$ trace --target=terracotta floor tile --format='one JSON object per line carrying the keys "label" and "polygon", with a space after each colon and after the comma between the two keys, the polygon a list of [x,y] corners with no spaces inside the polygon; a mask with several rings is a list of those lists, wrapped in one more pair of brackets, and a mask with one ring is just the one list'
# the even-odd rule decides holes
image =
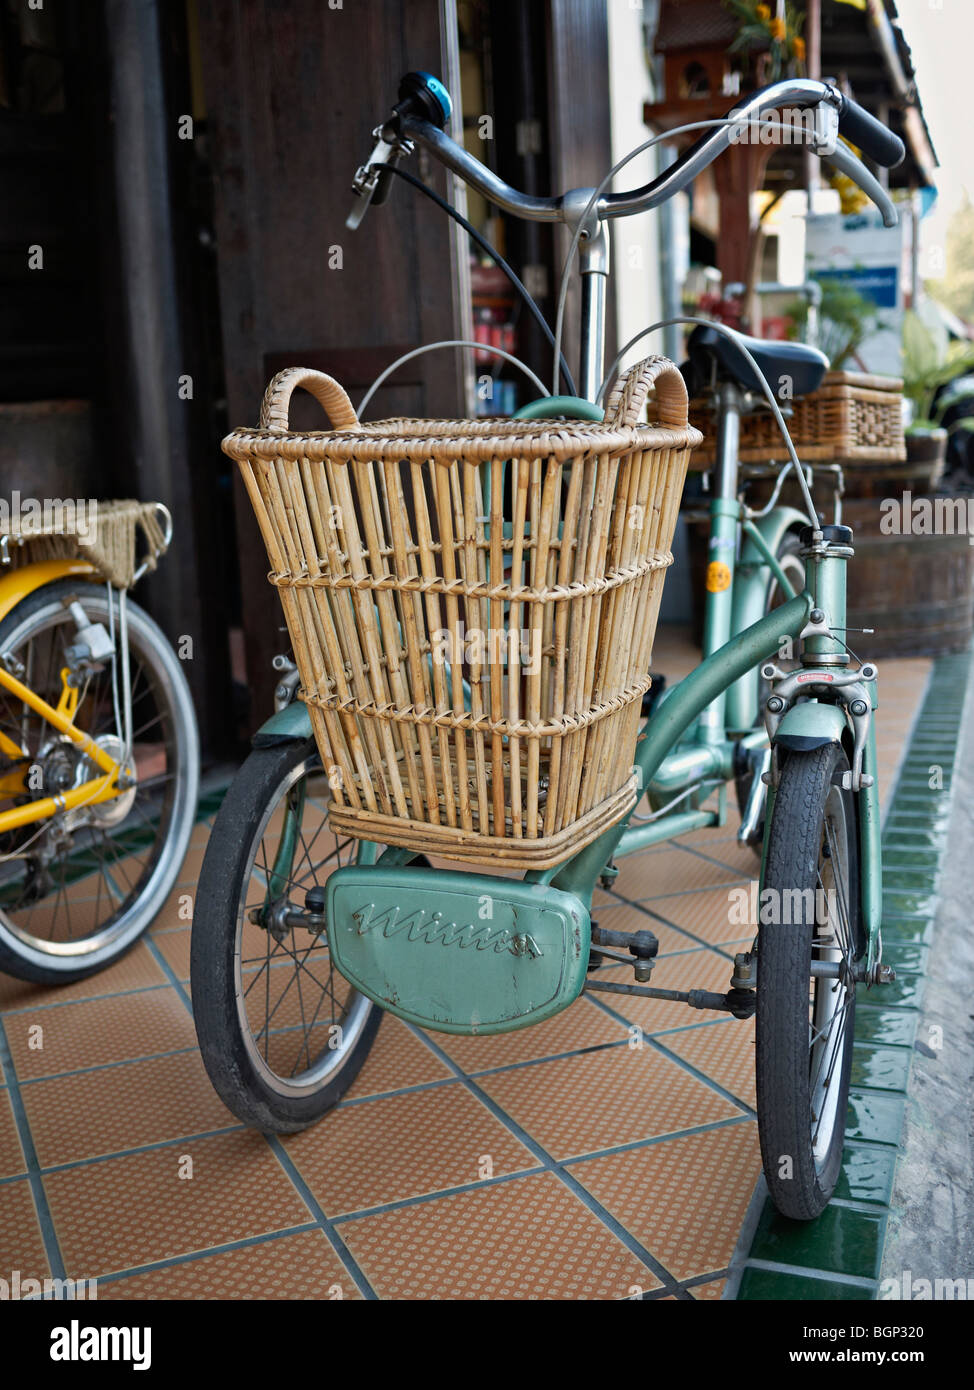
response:
{"label": "terracotta floor tile", "polygon": [[451,1077],[453,1073],[405,1024],[390,1014],[383,1019],[376,1039],[361,1071],[346,1095],[348,1099],[359,1098]]}
{"label": "terracotta floor tile", "polygon": [[153,943],[173,971],[177,979],[184,982],[190,979],[190,960],[191,928],[185,927],[178,930],[169,929],[153,933]]}
{"label": "terracotta floor tile", "polygon": [[594,915],[600,927],[609,930],[634,933],[641,930],[651,930],[659,940],[659,955],[692,949],[695,943],[682,933],[666,925],[633,904],[601,907]]}
{"label": "terracotta floor tile", "polygon": [[701,1301],[720,1300],[727,1284],[727,1279],[723,1278],[693,1286],[689,1291],[694,1298]]}
{"label": "terracotta floor tile", "polygon": [[728,823],[721,826],[705,827],[699,830],[688,832],[678,837],[673,843],[684,847],[689,846],[705,854],[720,858],[717,847],[736,843],[736,836],[739,819],[735,812],[732,824]]}
{"label": "terracotta floor tile", "polygon": [[676,1139],[571,1166],[573,1176],[656,1257],[673,1276],[683,1279],[726,1267],[730,1262],[761,1166],[756,1123],[750,1121],[701,1134]]}
{"label": "terracotta floor tile", "polygon": [[467,1073],[584,1049],[619,1041],[627,1036],[627,1028],[581,997],[565,1010],[545,1022],[512,1032],[491,1037],[465,1037],[432,1032],[429,1037]]}
{"label": "terracotta floor tile", "polygon": [[[308,1222],[310,1214],[263,1137],[249,1132],[212,1137],[48,1174],[44,1181],[57,1236],[67,1265],[95,1276]],[[185,1155],[193,1159],[193,1177],[180,1179],[179,1174]]]}
{"label": "terracotta floor tile", "polygon": [[310,1129],[283,1141],[292,1159],[329,1217],[454,1187],[487,1176],[496,1176],[537,1166],[533,1155],[461,1084],[431,1090],[378,1099],[336,1110]]}
{"label": "terracotta floor tile", "polygon": [[199,822],[193,828],[190,840],[190,847],[193,848],[206,846],[209,840],[212,827],[211,821]]}
{"label": "terracotta floor tile", "polygon": [[[430,1201],[338,1223],[342,1238],[382,1298],[456,1299],[624,1298],[660,1287],[658,1280],[554,1174],[542,1173],[444,1197],[444,1189],[537,1166],[535,1158],[409,1027],[388,1016],[345,1105],[285,1145],[305,1181],[332,1216],[432,1193]],[[165,974],[143,943],[109,971],[57,990],[0,977],[0,1002],[35,1145],[43,1165],[71,1162],[235,1123],[204,1076],[187,1010]],[[652,1045],[630,1051],[626,1026],[664,1032],[663,1046],[747,1105],[754,1102],[753,1025],[663,1002],[600,994],[581,999],[547,1023],[496,1038],[430,1037],[456,1064],[471,1071],[529,1063],[478,1080],[484,1091],[549,1152],[563,1159],[739,1115],[740,1110]],[[45,1174],[44,1183],[68,1273],[86,1278],[306,1224],[313,1218],[267,1144],[257,1134],[235,1132]],[[718,1298],[760,1166],[755,1123],[744,1121],[571,1165],[570,1171],[677,1278],[705,1277],[689,1291],[694,1300]],[[727,990],[732,962],[712,949],[696,948],[689,933],[730,953],[752,935],[749,924],[731,923],[728,890],[757,876],[758,860],[734,840],[739,817],[731,793],[726,823],[624,859],[612,895],[596,889],[594,915],[604,928],[654,931],[661,942],[655,986]],[[308,1298],[357,1297],[355,1285],[323,1231],[307,1230],[102,1285],[102,1299]],[[886,800],[932,663],[920,659],[880,668],[879,793]],[[211,825],[196,825],[178,883],[152,924],[153,943],[179,980],[189,981],[190,911]],[[17,1178],[0,1184],[0,1270],[50,1276],[28,1181]],[[684,627],[661,626],[652,665],[672,682],[700,661]],[[17,1174],[24,1164],[6,1090],[0,1088],[0,1176]],[[286,1030],[301,1019],[300,1001],[290,992],[275,1018]],[[630,984],[631,970],[609,967],[594,978]],[[194,1178],[177,1177],[182,1153],[194,1158]],[[29,1029],[43,1027],[43,1051],[28,1048]],[[642,900],[672,926],[619,900]],[[399,1095],[384,1093],[439,1080],[445,1085]]]}
{"label": "terracotta floor tile", "polygon": [[[22,1079],[52,1075],[80,1068],[121,1061],[196,1046],[192,1019],[173,988],[162,988],[27,1012],[5,1019],[5,1029],[18,1076]],[[30,1046],[31,1036],[43,1042],[39,1049]],[[30,1032],[37,1026],[43,1029],[42,1036]]]}
{"label": "terracotta floor tile", "polygon": [[69,984],[54,986],[38,985],[0,974],[0,1012],[39,1007],[43,1005],[65,1003],[123,991],[135,990],[165,983],[165,976],[144,943],[140,942],[114,965],[84,980]]}
{"label": "terracotta floor tile", "polygon": [[735,881],[740,875],[734,871],[713,863],[680,847],[674,847],[661,850],[647,851],[618,860],[620,871],[614,885],[614,891],[631,900],[640,900],[705,888]]}
{"label": "terracotta floor tile", "polygon": [[177,886],[188,885],[194,888],[198,880],[206,848],[206,843],[189,846],[177,879]]}
{"label": "terracotta floor tile", "polygon": [[[0,1277],[9,1278],[13,1270],[19,1270],[22,1279],[50,1277],[51,1272],[39,1226],[36,1210],[29,1182],[24,1180],[0,1185]],[[85,1277],[80,1271],[74,1277]]]}
{"label": "terracotta floor tile", "polygon": [[[0,1178],[17,1175],[26,1172],[26,1165],[7,1089],[2,1089],[0,1093]],[[2,1192],[0,1188],[0,1209],[3,1201]]]}
{"label": "terracotta floor tile", "polygon": [[702,853],[726,866],[733,871],[735,878],[749,880],[758,877],[760,866],[759,857],[751,847],[739,844],[735,835],[719,840],[706,841],[703,838],[693,846]]}
{"label": "terracotta floor tile", "polygon": [[196,882],[194,881],[176,885],[159,909],[148,929],[150,934],[167,929],[188,929],[192,924],[192,918],[195,905]]}
{"label": "terracotta floor tile", "polygon": [[[655,987],[685,991],[700,989],[723,993],[729,988],[733,962],[713,951],[702,948],[662,958],[653,971],[651,984]],[[647,1034],[713,1019],[719,1015],[692,1009],[684,1003],[658,1000],[635,996],[602,994],[600,998],[613,1010],[631,1023],[637,1025]],[[598,972],[596,978],[616,983],[633,984],[632,970],[621,966]]]}
{"label": "terracotta floor tile", "polygon": [[223,1252],[101,1285],[98,1300],[272,1300],[319,1301],[361,1299],[359,1290],[323,1232],[318,1230],[278,1237],[236,1250]]}
{"label": "terracotta floor tile", "polygon": [[340,1234],[380,1298],[407,1300],[583,1300],[604,1300],[630,1298],[634,1287],[656,1288],[660,1281],[552,1174],[544,1173],[341,1224]]}
{"label": "terracotta floor tile", "polygon": [[26,1084],[21,1091],[40,1165],[44,1166],[70,1162],[238,1124],[234,1116],[219,1102],[196,1051],[173,1056],[123,1064],[56,1079]]}
{"label": "terracotta floor tile", "polygon": [[672,1034],[661,1040],[668,1050],[674,1052],[752,1108],[756,1105],[755,1091],[754,1020],[729,1019]]}
{"label": "terracotta floor tile", "polygon": [[750,881],[739,880],[732,885],[703,892],[654,899],[649,904],[653,912],[702,941],[714,944],[728,940],[742,939],[753,933]]}
{"label": "terracotta floor tile", "polygon": [[673,685],[698,666],[701,660],[700,648],[690,637],[689,630],[685,625],[662,622],[658,625],[654,641],[651,666],[654,671],[664,674],[668,685]]}
{"label": "terracotta floor tile", "polygon": [[703,1124],[739,1113],[734,1106],[672,1062],[645,1045],[640,1049],[614,1048],[604,1052],[548,1062],[483,1078],[477,1083],[556,1159],[563,1159]]}

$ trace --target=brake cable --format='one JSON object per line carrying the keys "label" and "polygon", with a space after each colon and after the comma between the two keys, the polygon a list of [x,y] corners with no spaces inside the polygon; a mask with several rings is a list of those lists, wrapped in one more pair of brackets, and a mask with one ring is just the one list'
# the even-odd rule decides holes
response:
{"label": "brake cable", "polygon": [[[395,164],[388,164],[386,169],[409,183],[423,193],[463,228],[471,239],[490,257],[505,274],[531,313],[553,350],[556,345],[555,337],[537,304],[511,266],[489,242],[459,211],[421,180]],[[561,372],[568,388],[568,395],[576,396],[576,387],[565,356],[559,349],[557,354]]]}

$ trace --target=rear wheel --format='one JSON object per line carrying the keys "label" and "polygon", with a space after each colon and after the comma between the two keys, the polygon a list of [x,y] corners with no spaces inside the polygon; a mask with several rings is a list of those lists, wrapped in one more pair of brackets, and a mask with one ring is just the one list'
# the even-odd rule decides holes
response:
{"label": "rear wheel", "polygon": [[758,975],[756,1021],[757,1114],[764,1171],[771,1197],[780,1213],[793,1219],[808,1220],[818,1216],[832,1196],[841,1166],[854,1032],[855,984],[852,971],[865,952],[859,897],[860,865],[854,796],[836,783],[837,774],[850,770],[845,751],[832,744],[806,753],[789,752],[784,758],[768,833],[761,911],[757,940]]}
{"label": "rear wheel", "polygon": [[[112,799],[59,811],[51,817],[0,833],[0,970],[30,981],[49,984],[68,983],[104,969],[128,950],[155,916],[177,879],[195,820],[199,772],[198,738],[192,702],[180,662],[162,631],[139,606],[127,598],[128,668],[132,707],[132,787]],[[123,666],[118,657],[118,599],[110,616],[106,586],[71,579],[43,587],[18,604],[0,624],[0,649],[7,669],[55,708],[65,688],[62,673],[69,664],[68,649],[78,642],[79,615],[109,632],[114,619],[117,654],[84,668],[73,722],[117,762],[124,761]],[[6,688],[0,686],[0,727],[7,739],[8,756],[0,756],[0,810],[7,811],[84,785],[99,775],[99,766]]]}

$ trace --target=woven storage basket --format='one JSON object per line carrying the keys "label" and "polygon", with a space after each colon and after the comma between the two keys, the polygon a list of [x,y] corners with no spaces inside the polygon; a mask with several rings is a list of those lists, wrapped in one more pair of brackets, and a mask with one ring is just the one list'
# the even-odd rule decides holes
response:
{"label": "woven storage basket", "polygon": [[[903,462],[906,458],[901,405],[902,379],[856,373],[832,372],[826,374],[820,389],[793,402],[793,414],[786,422],[800,458],[804,461],[842,461]],[[784,441],[771,411],[743,416],[741,423],[739,460],[754,463],[787,457]],[[704,444],[694,453],[693,468],[709,467],[715,460],[715,423],[711,407],[701,399],[692,401],[689,414],[705,434]]]}
{"label": "woven storage basket", "polygon": [[[238,462],[261,529],[284,609],[312,725],[332,790],[330,821],[335,832],[508,869],[551,866],[592,840],[633,806],[637,793],[632,763],[663,583],[690,449],[701,436],[687,424],[687,396],[681,375],[667,359],[649,358],[618,380],[602,422],[395,419],[362,425],[340,385],[317,371],[294,369],[276,375],[265,393],[259,430],[235,430],[222,446]],[[289,398],[297,385],[309,389],[326,409],[335,430],[299,434],[287,430]],[[636,424],[654,383],[659,425]]]}

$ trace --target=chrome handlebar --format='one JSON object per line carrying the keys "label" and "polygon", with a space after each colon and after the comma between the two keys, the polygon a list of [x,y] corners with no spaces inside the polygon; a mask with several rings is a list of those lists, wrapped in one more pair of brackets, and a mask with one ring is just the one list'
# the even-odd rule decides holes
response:
{"label": "chrome handlebar", "polygon": [[[747,130],[777,110],[815,111],[807,139],[801,141],[859,185],[880,210],[885,226],[897,225],[897,211],[887,192],[851,150],[838,142],[839,127],[854,105],[829,83],[797,77],[776,83],[750,96],[729,114],[726,123],[704,134],[672,164],[650,182],[630,192],[606,193],[599,198],[595,209],[600,220],[641,213],[656,208],[687,187],[732,144],[741,142]],[[391,163],[418,144],[495,206],[523,220],[572,223],[579,207],[577,192],[551,198],[523,194],[501,179],[431,122],[403,113],[376,131],[378,143],[368,164],[358,171],[354,187],[364,202],[349,217],[348,226],[358,226],[376,186],[376,165]]]}

